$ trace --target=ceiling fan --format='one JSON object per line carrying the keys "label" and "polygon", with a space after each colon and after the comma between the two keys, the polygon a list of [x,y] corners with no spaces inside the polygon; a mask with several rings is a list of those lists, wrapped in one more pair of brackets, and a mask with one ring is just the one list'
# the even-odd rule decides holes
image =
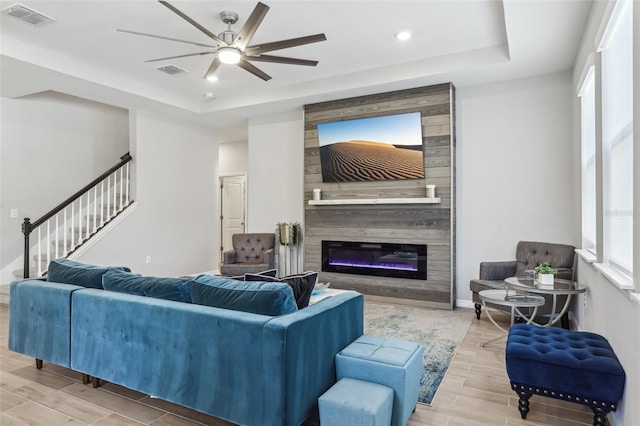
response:
{"label": "ceiling fan", "polygon": [[205,34],[214,41],[217,45],[193,42],[169,37],[119,29],[117,31],[138,35],[169,40],[208,48],[207,51],[148,60],[144,62],[153,62],[185,57],[214,54],[216,55],[203,78],[212,77],[221,64],[234,64],[266,81],[271,80],[270,76],[251,63],[252,61],[311,66],[316,66],[319,61],[269,55],[263,53],[327,40],[323,33],[313,35],[260,44],[249,46],[250,41],[270,8],[259,1],[244,25],[236,34],[230,27],[238,21],[237,13],[225,11],[220,14],[221,20],[228,25],[226,30],[217,35],[214,34],[166,1],[157,0],[163,5]]}

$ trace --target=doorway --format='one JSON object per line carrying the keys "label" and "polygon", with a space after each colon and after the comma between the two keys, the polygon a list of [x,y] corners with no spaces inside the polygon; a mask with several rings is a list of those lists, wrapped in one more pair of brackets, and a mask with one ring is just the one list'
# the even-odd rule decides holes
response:
{"label": "doorway", "polygon": [[222,263],[224,251],[232,249],[232,235],[238,233],[245,233],[246,201],[246,175],[230,175],[220,177],[221,197],[221,245],[220,262]]}

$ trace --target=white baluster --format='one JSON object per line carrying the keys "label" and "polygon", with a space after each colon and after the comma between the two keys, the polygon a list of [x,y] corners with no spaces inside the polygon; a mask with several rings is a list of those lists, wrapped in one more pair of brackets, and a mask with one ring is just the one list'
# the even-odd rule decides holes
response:
{"label": "white baluster", "polygon": [[120,190],[119,194],[120,202],[120,210],[122,210],[124,206],[123,204],[124,200],[124,176],[123,178],[124,171],[124,167],[120,167]]}
{"label": "white baluster", "polygon": [[89,239],[91,233],[90,222],[90,189],[87,193],[87,201],[85,215],[86,219],[86,223],[85,240]]}
{"label": "white baluster", "polygon": [[100,227],[104,226],[104,179],[101,183],[101,188],[100,207]]}
{"label": "white baluster", "polygon": [[113,173],[114,180],[113,193],[113,215],[114,217],[117,213],[118,208],[117,199],[117,189],[118,185],[117,180],[117,171]]}
{"label": "white baluster", "polygon": [[110,199],[110,179],[111,175],[110,174],[107,178],[107,221],[111,218]]}
{"label": "white baluster", "polygon": [[68,239],[67,231],[68,227],[67,208],[67,207],[64,208],[63,219],[63,257],[67,257]]}
{"label": "white baluster", "polygon": [[83,240],[82,225],[82,215],[83,211],[82,202],[82,198],[81,196],[78,200],[79,207],[78,210],[78,242],[77,240],[78,245],[82,244]]}
{"label": "white baluster", "polygon": [[59,214],[61,213],[57,213],[55,217],[55,258],[59,258]]}
{"label": "white baluster", "polygon": [[75,247],[75,232],[73,228],[75,223],[75,203],[71,203],[71,230],[70,228],[71,236],[71,240],[70,251],[74,249]]}
{"label": "white baluster", "polygon": [[42,262],[41,243],[41,227],[38,227],[38,237],[37,252],[38,250],[37,259],[37,276],[41,276],[42,274],[42,265],[41,267]]}
{"label": "white baluster", "polygon": [[94,186],[94,190],[93,217],[93,233],[97,232],[97,206],[98,202],[97,193],[97,186],[98,185]]}
{"label": "white baluster", "polygon": [[129,170],[129,163],[127,163],[126,166],[126,178],[125,197],[125,202],[128,207],[130,201],[129,198],[130,177]]}
{"label": "white baluster", "polygon": [[51,219],[47,220],[47,234],[46,239],[47,237],[47,241],[46,248],[47,246],[46,252],[47,266],[48,266],[51,260],[51,241],[50,236],[51,238],[50,224],[50,220]]}

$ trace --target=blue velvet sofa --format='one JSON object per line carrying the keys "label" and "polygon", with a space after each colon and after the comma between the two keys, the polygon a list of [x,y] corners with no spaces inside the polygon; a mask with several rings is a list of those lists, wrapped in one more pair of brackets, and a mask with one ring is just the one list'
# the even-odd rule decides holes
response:
{"label": "blue velvet sofa", "polygon": [[242,425],[300,425],[316,407],[318,398],[336,382],[335,354],[363,334],[363,296],[355,292],[342,293],[288,314],[271,316],[81,286],[36,280],[24,280],[11,284],[9,346],[12,350],[67,367],[90,376],[118,384]]}

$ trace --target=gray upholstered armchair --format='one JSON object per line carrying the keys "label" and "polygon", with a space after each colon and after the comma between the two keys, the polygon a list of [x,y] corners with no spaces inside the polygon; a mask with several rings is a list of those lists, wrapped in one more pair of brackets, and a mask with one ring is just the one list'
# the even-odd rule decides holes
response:
{"label": "gray upholstered armchair", "polygon": [[[486,289],[502,289],[507,287],[504,279],[514,276],[524,276],[524,271],[533,269],[541,263],[549,261],[552,267],[558,270],[557,278],[573,280],[575,275],[575,247],[570,245],[539,242],[520,241],[517,245],[516,254],[516,260],[495,262],[480,262],[479,279],[470,280],[470,288],[472,292],[472,299],[475,304],[475,312],[478,320],[480,318],[482,303],[478,293]],[[546,303],[538,309],[538,315],[551,314],[552,304],[552,296],[544,295]],[[557,296],[557,306],[563,306],[567,296]],[[510,311],[509,307],[488,304],[490,307],[506,311]],[[562,320],[563,327],[568,328],[568,323],[565,316]]]}
{"label": "gray upholstered armchair", "polygon": [[274,269],[275,261],[274,253],[275,237],[275,233],[246,233],[232,235],[232,240],[233,250],[228,250],[223,253],[223,264],[221,267],[221,275],[226,276],[238,276],[247,273],[255,273],[264,271],[270,269]]}

